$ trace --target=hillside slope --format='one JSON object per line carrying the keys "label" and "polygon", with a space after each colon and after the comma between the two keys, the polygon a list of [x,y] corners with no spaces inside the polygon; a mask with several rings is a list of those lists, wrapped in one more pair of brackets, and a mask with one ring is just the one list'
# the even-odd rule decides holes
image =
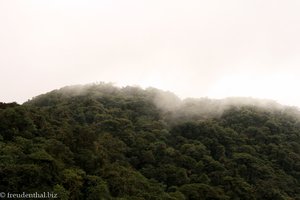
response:
{"label": "hillside slope", "polygon": [[144,90],[136,87],[118,88],[108,84],[99,84],[95,85],[75,86],[62,88],[34,98],[22,105],[0,103],[0,191],[11,192],[35,192],[54,191],[62,199],[91,199],[166,200],[184,199],[189,200],[214,199],[271,199],[300,199],[300,128],[299,111],[294,108],[285,107],[269,101],[261,102],[250,99],[228,100],[193,99],[182,101],[171,93],[152,88]]}

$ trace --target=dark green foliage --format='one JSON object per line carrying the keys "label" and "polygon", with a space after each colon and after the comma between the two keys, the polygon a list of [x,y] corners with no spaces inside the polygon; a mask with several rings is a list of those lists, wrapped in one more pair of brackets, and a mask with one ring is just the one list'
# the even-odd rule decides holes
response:
{"label": "dark green foliage", "polygon": [[152,88],[145,90],[133,87],[117,88],[109,84],[66,87],[37,97],[21,105],[0,103],[0,191],[11,192],[34,192],[53,191],[58,194],[60,199],[117,200],[172,200],[231,199],[235,200],[268,199],[300,199],[300,127],[299,112],[295,109],[281,107],[267,108],[243,105],[233,105],[224,110],[221,102],[206,99],[181,102],[176,96]]}

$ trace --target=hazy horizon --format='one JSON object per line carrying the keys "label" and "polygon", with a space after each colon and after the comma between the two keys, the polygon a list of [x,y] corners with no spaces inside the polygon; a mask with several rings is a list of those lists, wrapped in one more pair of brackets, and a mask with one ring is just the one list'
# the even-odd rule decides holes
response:
{"label": "hazy horizon", "polygon": [[274,100],[282,104],[300,107],[300,94],[297,89],[300,84],[300,16],[300,2],[295,0],[281,1],[277,0],[255,1],[237,0],[188,1],[168,0],[155,1],[130,0],[126,1],[116,0],[109,1],[31,0],[26,1],[16,0],[0,0],[0,70],[0,102],[16,102],[21,103],[40,94],[69,85],[99,82],[112,82],[119,86],[138,85],[144,88],[151,87],[170,91],[182,98],[191,97],[225,98],[234,96],[241,97],[249,97]]}

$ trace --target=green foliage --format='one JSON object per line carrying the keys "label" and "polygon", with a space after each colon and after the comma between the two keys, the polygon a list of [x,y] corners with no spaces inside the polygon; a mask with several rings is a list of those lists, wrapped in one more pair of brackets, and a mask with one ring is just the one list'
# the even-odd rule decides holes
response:
{"label": "green foliage", "polygon": [[270,109],[261,107],[234,105],[223,111],[218,102],[206,99],[180,102],[174,95],[154,89],[143,90],[135,87],[117,88],[109,84],[66,87],[37,97],[21,105],[0,103],[0,191],[15,192],[53,191],[58,194],[60,199],[143,200],[172,200],[231,199],[235,200],[270,199],[300,199],[300,115],[297,110],[283,107]]}
{"label": "green foliage", "polygon": [[68,200],[70,195],[70,192],[65,189],[62,185],[56,184],[53,188],[53,192],[60,198],[58,199],[64,200]]}

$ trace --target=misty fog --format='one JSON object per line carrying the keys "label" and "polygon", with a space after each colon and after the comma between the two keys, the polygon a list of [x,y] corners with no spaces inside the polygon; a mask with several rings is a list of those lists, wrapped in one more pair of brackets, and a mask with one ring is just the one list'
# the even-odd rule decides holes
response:
{"label": "misty fog", "polygon": [[137,84],[144,88],[151,87],[172,91],[182,98],[199,98],[204,97],[220,99],[236,96],[271,99],[287,105],[300,106],[300,95],[297,91],[299,83],[300,27],[299,2],[294,0],[239,1],[235,0],[189,1],[168,0],[156,1],[129,0],[103,1],[34,0],[30,1],[14,0],[10,1],[0,1],[0,57],[0,101],[21,103],[42,93],[68,85],[83,84],[100,81],[115,83],[120,86],[133,85]]}

